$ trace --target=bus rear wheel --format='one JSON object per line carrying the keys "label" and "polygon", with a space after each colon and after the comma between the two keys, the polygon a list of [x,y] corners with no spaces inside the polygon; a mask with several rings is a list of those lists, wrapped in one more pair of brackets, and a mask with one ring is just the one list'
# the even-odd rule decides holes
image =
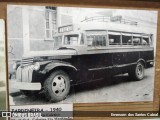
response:
{"label": "bus rear wheel", "polygon": [[66,98],[69,92],[70,88],[70,81],[69,77],[65,72],[61,70],[56,70],[58,71],[54,71],[48,78],[44,83],[44,93],[47,99],[52,102],[58,102]]}
{"label": "bus rear wheel", "polygon": [[134,68],[133,68],[131,72],[129,72],[129,74],[130,78],[138,81],[142,80],[144,77],[144,68],[145,70],[144,65],[142,62],[138,62]]}

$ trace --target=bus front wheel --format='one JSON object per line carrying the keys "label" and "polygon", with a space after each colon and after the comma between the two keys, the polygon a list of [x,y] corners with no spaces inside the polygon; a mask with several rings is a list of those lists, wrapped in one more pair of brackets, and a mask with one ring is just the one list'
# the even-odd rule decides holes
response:
{"label": "bus front wheel", "polygon": [[142,62],[138,62],[135,67],[130,71],[132,72],[129,72],[129,74],[130,78],[138,81],[142,80],[144,77],[144,68],[145,70],[144,65]]}
{"label": "bus front wheel", "polygon": [[64,99],[65,99],[69,92],[70,88],[70,81],[69,76],[65,72],[61,70],[56,70],[58,71],[54,71],[48,78],[44,83],[44,91],[45,91],[44,93],[47,99],[52,102],[58,102]]}

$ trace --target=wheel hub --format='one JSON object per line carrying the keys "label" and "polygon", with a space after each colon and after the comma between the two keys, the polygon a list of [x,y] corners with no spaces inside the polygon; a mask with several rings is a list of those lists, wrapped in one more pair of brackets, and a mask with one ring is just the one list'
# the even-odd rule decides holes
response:
{"label": "wheel hub", "polygon": [[62,76],[58,75],[53,79],[52,86],[52,91],[53,91],[55,95],[60,96],[62,96],[66,88],[65,82],[65,78]]}
{"label": "wheel hub", "polygon": [[136,71],[139,78],[143,77],[143,66],[142,65],[138,65],[137,68],[137,70]]}

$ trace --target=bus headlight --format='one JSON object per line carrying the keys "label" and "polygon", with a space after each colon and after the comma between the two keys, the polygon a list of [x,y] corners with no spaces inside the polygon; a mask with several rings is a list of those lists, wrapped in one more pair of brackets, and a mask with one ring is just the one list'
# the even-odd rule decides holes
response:
{"label": "bus headlight", "polygon": [[16,61],[12,66],[13,70],[16,70],[17,66],[17,65]]}
{"label": "bus headlight", "polygon": [[40,69],[40,65],[39,62],[36,62],[34,65],[34,70],[36,70],[36,71]]}

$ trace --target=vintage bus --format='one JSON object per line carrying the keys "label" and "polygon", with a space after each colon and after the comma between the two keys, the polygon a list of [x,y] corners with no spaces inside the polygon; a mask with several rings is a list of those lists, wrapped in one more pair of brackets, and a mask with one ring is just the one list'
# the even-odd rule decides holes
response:
{"label": "vintage bus", "polygon": [[54,39],[53,51],[45,51],[31,52],[24,55],[20,63],[16,63],[12,66],[16,71],[16,81],[14,82],[14,86],[20,89],[24,94],[28,96],[32,94],[40,91],[44,93],[47,99],[53,102],[57,102],[63,100],[69,94],[70,86],[91,81],[106,79],[110,76],[121,74],[128,73],[131,79],[137,80],[141,80],[145,77],[144,69],[153,66],[154,62],[153,32],[152,33],[146,29],[135,26],[113,23],[99,23],[90,22],[81,24],[77,25],[68,25],[59,27]]}

